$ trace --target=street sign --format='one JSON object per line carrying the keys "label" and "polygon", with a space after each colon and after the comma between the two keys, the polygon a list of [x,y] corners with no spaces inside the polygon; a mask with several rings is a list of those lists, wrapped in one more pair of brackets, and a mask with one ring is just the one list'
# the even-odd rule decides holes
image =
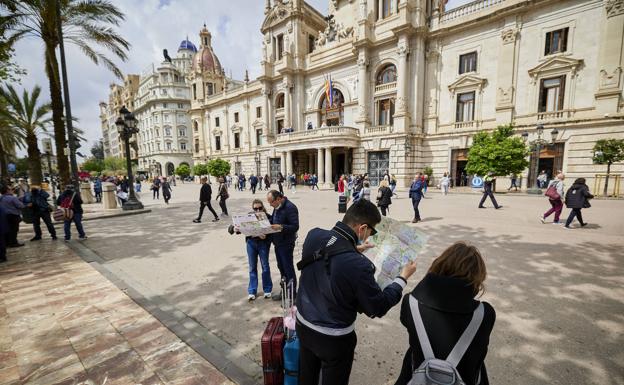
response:
{"label": "street sign", "polygon": [[478,176],[474,176],[471,181],[471,187],[474,188],[479,188],[483,187],[483,180],[482,178]]}
{"label": "street sign", "polygon": [[7,165],[7,169],[9,173],[15,173],[16,171],[16,165],[14,163],[10,163]]}

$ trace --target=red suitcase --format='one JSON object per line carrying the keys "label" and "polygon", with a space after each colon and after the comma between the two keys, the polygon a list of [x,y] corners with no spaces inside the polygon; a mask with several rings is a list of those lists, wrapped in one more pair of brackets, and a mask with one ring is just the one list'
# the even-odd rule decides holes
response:
{"label": "red suitcase", "polygon": [[264,385],[282,385],[284,380],[283,363],[283,351],[285,340],[284,332],[283,317],[274,317],[269,320],[261,339],[262,361],[264,380]]}

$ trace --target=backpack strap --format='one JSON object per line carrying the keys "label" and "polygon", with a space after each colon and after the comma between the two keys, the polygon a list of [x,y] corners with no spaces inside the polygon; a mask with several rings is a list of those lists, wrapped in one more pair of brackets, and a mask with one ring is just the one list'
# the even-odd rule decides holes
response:
{"label": "backpack strap", "polygon": [[409,299],[412,316],[416,330],[420,345],[425,361],[435,358],[429,339],[424,326],[422,318],[420,314],[418,301],[415,297],[410,294]]}
{"label": "backpack strap", "polygon": [[483,303],[480,303],[473,313],[471,321],[448,356],[446,360],[455,367],[457,366],[476,335],[484,317],[484,308]]}
{"label": "backpack strap", "polygon": [[[346,241],[333,241],[330,245],[326,245],[316,251],[306,258],[302,258],[302,260],[297,263],[297,269],[301,271],[306,267],[320,260],[324,260],[326,269],[329,276],[329,259],[337,255],[352,251],[357,251],[352,245]],[[336,240],[341,239],[333,236]]]}

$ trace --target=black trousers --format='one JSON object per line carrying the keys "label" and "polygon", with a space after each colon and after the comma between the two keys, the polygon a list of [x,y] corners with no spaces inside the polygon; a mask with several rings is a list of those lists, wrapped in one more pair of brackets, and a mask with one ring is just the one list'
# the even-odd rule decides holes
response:
{"label": "black trousers", "polygon": [[296,329],[300,342],[299,371],[299,385],[318,385],[320,376],[322,385],[348,385],[354,356],[354,352],[357,342],[357,337],[355,332],[342,336],[329,336],[316,332],[297,322]]}
{"label": "black trousers", "polygon": [[253,194],[255,194],[257,185],[255,184],[251,184],[251,190]]}
{"label": "black trousers", "polygon": [[566,221],[565,226],[569,226],[574,219],[576,217],[581,225],[582,224],[584,223],[581,212],[582,208],[572,208],[570,213]]}
{"label": "black trousers", "polygon": [[283,185],[282,183],[278,183],[279,192],[282,194],[284,194]]}
{"label": "black trousers", "polygon": [[152,190],[153,192],[153,199],[159,199],[159,189],[154,189]]}
{"label": "black trousers", "polygon": [[486,190],[483,194],[482,198],[479,204],[479,207],[482,207],[487,197],[489,196],[495,208],[496,208],[499,206],[496,200],[492,191],[488,191]]}
{"label": "black trousers", "polygon": [[19,229],[19,225],[21,221],[21,216],[12,214],[7,214],[8,228],[9,226],[8,232],[5,237],[7,246],[13,246],[18,243],[17,236]]}
{"label": "black trousers", "polygon": [[1,233],[0,235],[0,261],[6,261],[6,249],[7,245],[5,239],[5,238]]}
{"label": "black trousers", "polygon": [[412,203],[414,211],[414,218],[418,220],[421,220],[419,209],[419,207],[420,199],[412,199]]}
{"label": "black trousers", "polygon": [[213,215],[215,219],[218,219],[218,215],[217,214],[211,205],[210,201],[206,201],[208,202],[201,202],[200,205],[200,209],[199,214],[197,219],[200,220],[201,220],[204,210],[205,207],[208,207],[209,210]]}
{"label": "black trousers", "polygon": [[388,209],[388,206],[379,206],[381,211],[381,213],[383,216],[387,216],[386,215]]}
{"label": "black trousers", "polygon": [[228,215],[228,213],[226,204],[226,200],[222,198],[220,198],[219,201],[219,205],[221,209],[223,214]]}
{"label": "black trousers", "polygon": [[33,220],[33,227],[36,237],[40,238],[42,235],[42,233],[40,221],[43,220],[49,232],[52,237],[56,237],[56,231],[53,225],[49,211],[39,211],[37,208],[34,213]]}

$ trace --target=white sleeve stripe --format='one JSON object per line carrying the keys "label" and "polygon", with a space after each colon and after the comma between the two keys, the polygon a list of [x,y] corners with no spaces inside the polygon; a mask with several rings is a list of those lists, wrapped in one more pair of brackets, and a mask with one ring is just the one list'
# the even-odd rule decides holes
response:
{"label": "white sleeve stripe", "polygon": [[393,283],[396,283],[400,285],[403,290],[406,286],[406,282],[403,279],[399,278],[395,278],[393,281]]}

